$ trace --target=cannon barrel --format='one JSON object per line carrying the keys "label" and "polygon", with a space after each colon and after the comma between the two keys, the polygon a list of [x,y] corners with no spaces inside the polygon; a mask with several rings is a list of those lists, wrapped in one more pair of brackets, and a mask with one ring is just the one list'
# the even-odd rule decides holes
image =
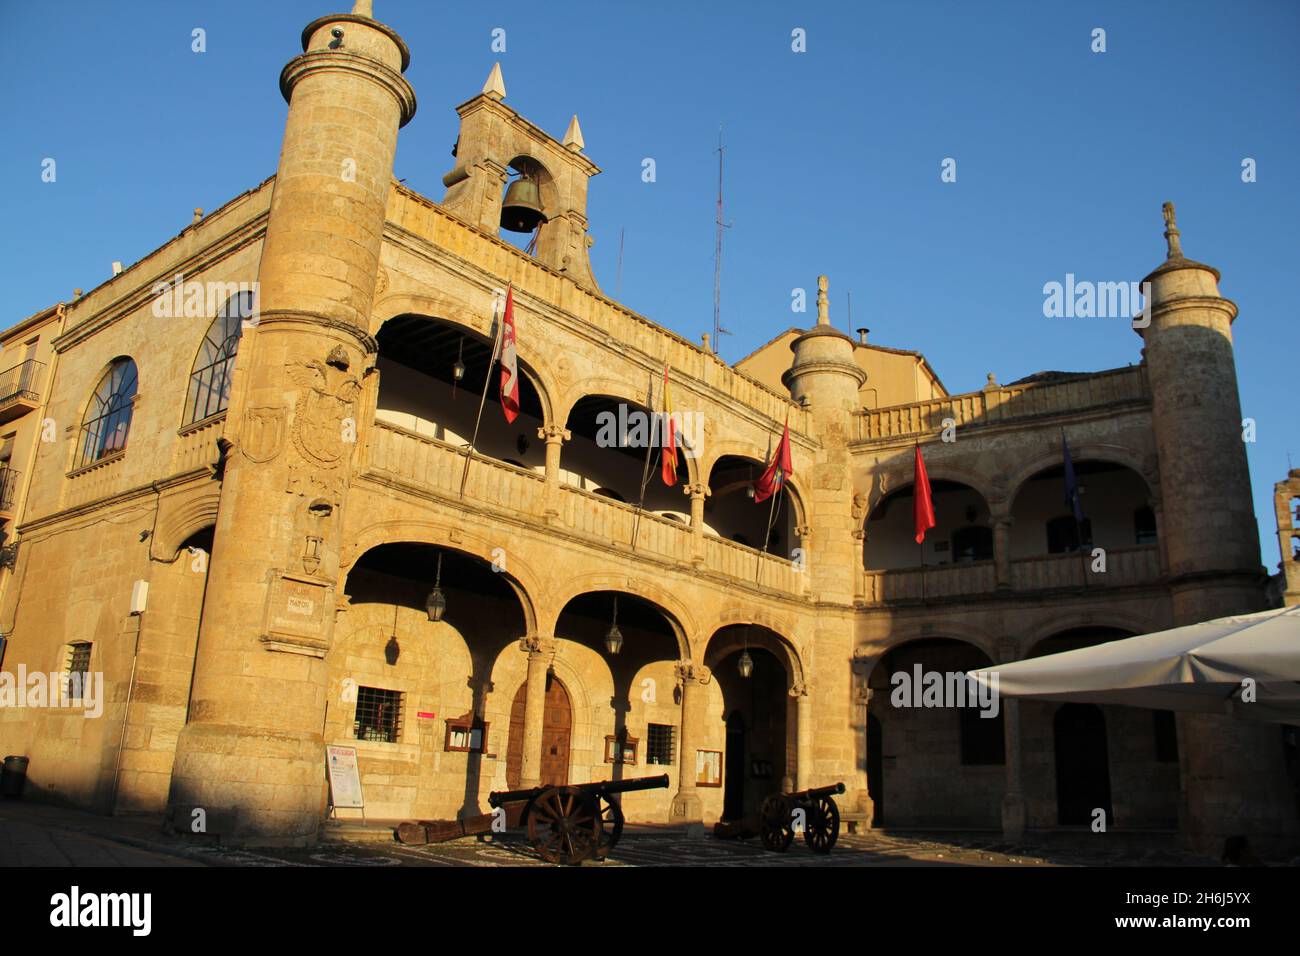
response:
{"label": "cannon barrel", "polygon": [[844,793],[846,788],[843,782],[839,782],[835,784],[817,788],[811,788],[807,790],[794,793],[789,796],[797,800],[806,800],[826,796],[830,796]]}
{"label": "cannon barrel", "polygon": [[577,785],[578,789],[588,792],[593,792],[601,794],[631,792],[652,789],[665,788],[670,785],[670,779],[668,773],[657,776],[652,776],[620,780],[613,780],[587,783]]}
{"label": "cannon barrel", "polygon": [[[670,778],[666,773],[658,776],[645,777],[622,780],[611,780],[585,783],[574,785],[578,789],[587,793],[606,794],[664,788],[670,786]],[[509,791],[494,791],[489,794],[488,805],[495,809],[509,803],[531,801],[549,787],[543,786],[534,788]]]}

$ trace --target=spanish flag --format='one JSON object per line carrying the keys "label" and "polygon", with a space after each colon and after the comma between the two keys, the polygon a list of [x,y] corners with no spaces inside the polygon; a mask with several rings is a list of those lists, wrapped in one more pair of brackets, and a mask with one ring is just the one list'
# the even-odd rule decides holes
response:
{"label": "spanish flag", "polygon": [[664,421],[661,433],[663,439],[661,471],[662,480],[668,486],[675,486],[677,479],[677,471],[678,455],[675,424],[673,414],[667,365],[664,370],[663,390]]}

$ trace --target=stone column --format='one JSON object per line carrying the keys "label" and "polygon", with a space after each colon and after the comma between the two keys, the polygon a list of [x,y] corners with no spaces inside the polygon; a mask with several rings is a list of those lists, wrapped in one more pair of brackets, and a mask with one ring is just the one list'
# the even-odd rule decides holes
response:
{"label": "stone column", "polygon": [[797,735],[796,739],[797,751],[795,783],[797,790],[804,790],[812,787],[813,771],[813,718],[812,697],[806,682],[801,680],[794,683],[788,693],[795,699],[797,715]]}
{"label": "stone column", "polygon": [[1012,522],[1010,515],[1001,515],[994,518],[994,553],[996,584],[997,590],[1008,590],[1012,589],[1011,564],[1011,552],[1010,533]]}
{"label": "stone column", "polygon": [[679,774],[678,789],[671,803],[669,823],[686,824],[702,822],[702,805],[696,785],[696,755],[703,728],[703,715],[706,696],[704,688],[712,679],[708,668],[691,661],[679,661],[674,669],[681,691],[681,721],[679,735]]}
{"label": "stone column", "polygon": [[[1003,712],[1006,788],[1001,807],[1001,816],[1004,840],[1015,842],[1023,840],[1027,819],[1027,807],[1023,791],[1022,776],[1022,760],[1019,700],[1007,697],[998,697]],[[999,642],[998,651],[1001,662],[1011,662],[1018,658],[1019,652],[1013,641]]]}
{"label": "stone column", "polygon": [[547,672],[554,642],[538,635],[530,635],[520,640],[520,647],[527,655],[527,673],[525,689],[525,702],[523,744],[520,783],[521,789],[540,786]]}
{"label": "stone column", "polygon": [[690,528],[693,536],[692,543],[692,563],[702,564],[705,558],[704,553],[703,534],[704,530],[703,519],[705,500],[712,492],[704,482],[695,482],[683,485],[683,493],[690,497]]}
{"label": "stone column", "polygon": [[546,485],[544,493],[544,516],[549,522],[559,515],[559,474],[562,448],[563,442],[571,439],[571,432],[562,426],[551,423],[538,428],[538,437],[545,440],[545,475]]}

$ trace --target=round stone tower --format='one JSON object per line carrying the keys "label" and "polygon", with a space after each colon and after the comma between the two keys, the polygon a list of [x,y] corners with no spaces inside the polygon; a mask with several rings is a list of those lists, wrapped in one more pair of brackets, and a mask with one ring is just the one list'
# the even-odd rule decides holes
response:
{"label": "round stone tower", "polygon": [[[1262,566],[1246,456],[1231,329],[1237,306],[1218,294],[1218,270],[1184,257],[1172,202],[1164,204],[1168,259],[1144,280],[1149,326],[1139,322],[1152,397],[1152,420],[1159,467],[1163,520],[1160,531],[1167,554],[1175,625],[1180,625],[1263,609],[1265,573]],[[1183,828],[1199,851],[1218,854],[1227,836],[1246,834],[1257,848],[1275,845],[1280,837],[1295,833],[1296,815],[1287,784],[1281,729],[1242,718],[1182,714],[1179,718],[1180,758],[1184,788]]]}
{"label": "round stone tower", "polygon": [[402,74],[409,60],[408,48],[392,29],[372,19],[369,1],[357,3],[352,13],[324,16],[305,27],[302,53],[284,68],[279,85],[290,105],[258,275],[258,314],[245,325],[223,437],[223,483],[187,723],[179,736],[169,804],[171,827],[245,843],[309,843],[316,837],[324,804],[322,731],[326,691],[325,653],[330,643],[336,610],[341,524],[353,451],[364,434],[362,397],[377,352],[369,327],[398,130],[415,113],[415,95]]}
{"label": "round stone tower", "polygon": [[[806,525],[800,539],[810,577],[810,598],[819,607],[811,643],[817,648],[803,685],[790,688],[797,702],[800,737],[812,743],[802,751],[812,756],[811,766],[798,768],[798,780],[814,785],[829,780],[846,779],[848,788],[844,804],[871,815],[864,770],[847,774],[844,769],[856,766],[854,736],[844,734],[843,729],[866,714],[852,704],[851,671],[844,664],[853,657],[855,626],[853,603],[857,570],[863,560],[853,512],[854,491],[848,445],[853,436],[854,417],[860,410],[859,390],[868,376],[854,360],[855,341],[830,325],[827,276],[818,277],[817,324],[792,341],[793,362],[782,378],[793,399],[809,408],[811,429],[820,446],[813,454],[811,469],[794,477],[802,483],[806,496]],[[866,725],[856,728],[856,737],[865,740]]]}

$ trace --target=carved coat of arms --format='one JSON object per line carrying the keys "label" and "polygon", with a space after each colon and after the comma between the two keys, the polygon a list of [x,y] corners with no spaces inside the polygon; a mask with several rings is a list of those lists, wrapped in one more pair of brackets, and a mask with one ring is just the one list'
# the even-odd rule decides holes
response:
{"label": "carved coat of arms", "polygon": [[284,407],[252,407],[245,411],[243,425],[240,436],[239,447],[244,456],[255,463],[265,463],[275,458],[281,450],[284,435],[285,411]]}
{"label": "carved coat of arms", "polygon": [[354,407],[362,388],[359,379],[324,362],[314,361],[302,363],[290,363],[286,368],[292,380],[302,389],[296,408],[292,435],[295,446],[305,459],[318,467],[333,468],[350,453],[353,441],[345,440],[345,435],[355,435]]}

